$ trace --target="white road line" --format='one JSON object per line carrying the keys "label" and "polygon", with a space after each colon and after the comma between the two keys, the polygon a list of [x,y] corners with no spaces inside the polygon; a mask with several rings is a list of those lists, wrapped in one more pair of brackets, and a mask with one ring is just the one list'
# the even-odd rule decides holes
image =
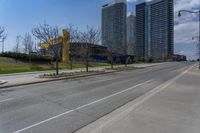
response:
{"label": "white road line", "polygon": [[[116,121],[122,120],[120,119],[122,118],[127,114],[133,111],[134,110],[146,101],[153,97],[155,95],[163,90],[169,86],[173,83],[178,79],[184,75],[194,67],[195,66],[192,66],[190,67],[175,77],[169,80],[155,88],[138,98],[133,101],[134,102],[132,106],[133,107],[130,107],[126,110],[118,114],[118,115],[107,120],[102,122],[102,121],[100,122],[104,124],[102,124],[97,128],[92,131],[89,132],[93,133],[96,133],[100,131],[105,127],[106,127],[112,123]],[[79,132],[80,131],[76,132],[79,133]]]}
{"label": "white road line", "polygon": [[13,98],[8,98],[10,99],[1,100],[0,103],[1,103],[13,100]]}
{"label": "white road line", "polygon": [[14,133],[20,133],[27,130],[37,126],[45,123],[52,120],[60,117],[75,111],[78,110],[82,109],[86,107],[94,104],[105,100],[120,94],[128,91],[140,86],[145,84],[148,83],[152,82],[152,80],[148,80],[148,81],[138,84],[127,89],[116,93],[103,98],[87,104],[76,108],[72,110],[70,110],[61,114],[55,116],[50,118],[37,123],[27,127],[13,132]]}
{"label": "white road line", "polygon": [[116,93],[103,98],[98,100],[85,105],[79,107],[73,110],[78,110],[91,105],[102,101],[115,96],[128,91],[133,89],[139,86],[143,85],[147,83],[152,82],[152,80],[148,80],[150,81],[147,81],[143,83],[136,85],[127,89]]}

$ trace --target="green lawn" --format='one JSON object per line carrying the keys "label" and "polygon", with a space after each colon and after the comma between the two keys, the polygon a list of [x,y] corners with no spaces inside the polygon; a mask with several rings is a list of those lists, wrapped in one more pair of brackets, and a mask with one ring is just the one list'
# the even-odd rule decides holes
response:
{"label": "green lawn", "polygon": [[[49,64],[35,64],[35,63],[31,65],[29,65],[29,63],[22,62],[18,61],[17,64],[15,60],[10,58],[0,57],[0,74],[5,74],[16,73],[27,72],[40,71],[51,70],[55,70],[55,64],[54,66]],[[90,63],[90,67],[107,66],[110,64],[102,63]],[[70,65],[65,63],[59,63],[59,69],[69,69],[70,67]],[[83,68],[86,66],[83,64],[79,64],[81,63],[77,64],[78,63],[74,64],[73,63],[73,68]]]}

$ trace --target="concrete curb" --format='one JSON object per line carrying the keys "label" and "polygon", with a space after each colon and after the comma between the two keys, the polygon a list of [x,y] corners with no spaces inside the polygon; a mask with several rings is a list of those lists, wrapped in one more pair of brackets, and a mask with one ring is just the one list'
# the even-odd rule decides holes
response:
{"label": "concrete curb", "polygon": [[[49,70],[45,71],[41,71],[27,72],[18,73],[4,74],[0,74],[0,77],[9,76],[11,76],[16,75],[14,76],[21,75],[32,74],[45,73],[55,73],[56,70]],[[85,68],[75,68],[76,71],[76,69],[79,70],[84,69],[85,71]],[[67,71],[70,69],[61,69],[63,70],[59,70],[62,71]],[[103,67],[93,67],[96,68],[105,68]]]}
{"label": "concrete curb", "polygon": [[[4,82],[3,84],[1,84],[1,81],[0,84],[4,86],[1,86],[0,85],[0,89],[12,88],[15,87],[30,85],[44,83],[56,81],[71,79],[74,79],[84,77],[94,76],[99,75],[103,75],[107,74],[112,73],[123,71],[126,71],[124,70],[114,70],[107,72],[103,72],[97,73],[87,74],[75,76],[71,76],[59,78],[50,79],[41,81],[30,82],[17,84],[10,85],[3,85],[8,82]],[[151,65],[142,67],[133,67],[137,69],[142,69],[150,67],[156,66],[159,64],[153,64],[155,65]]]}
{"label": "concrete curb", "polygon": [[0,81],[0,85],[2,85],[8,82],[6,81]]}
{"label": "concrete curb", "polygon": [[[94,76],[99,75],[103,75],[113,73],[118,72],[120,71],[110,71],[108,72],[103,72],[97,73],[87,74],[75,76],[71,76],[59,78],[50,79],[42,81],[38,81],[25,83],[10,85],[0,86],[0,89],[3,89],[16,87],[28,85],[38,84],[40,83],[44,83],[56,81],[65,80],[70,79],[74,79],[84,77]],[[2,85],[1,82],[0,80],[0,85]],[[5,83],[7,83],[6,81]]]}

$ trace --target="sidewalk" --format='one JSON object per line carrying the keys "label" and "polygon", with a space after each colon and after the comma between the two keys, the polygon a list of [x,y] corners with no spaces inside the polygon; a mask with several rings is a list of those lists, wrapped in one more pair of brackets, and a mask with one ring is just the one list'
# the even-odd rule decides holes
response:
{"label": "sidewalk", "polygon": [[[55,73],[55,70],[49,70],[45,71],[41,71],[27,72],[20,73],[4,74],[0,74],[0,78],[3,77],[11,76],[24,75],[40,74],[43,73],[41,74],[46,73]],[[131,66],[137,68],[142,68],[154,66],[161,64],[164,64],[162,63],[144,63],[140,64],[132,64],[127,66]],[[85,68],[77,68],[72,70],[68,69],[65,69],[58,71],[62,73],[63,72],[74,72],[81,71],[85,71]],[[95,69],[94,70],[110,68],[110,66],[103,66],[99,67],[92,67],[88,68],[91,70]],[[125,65],[114,65],[114,67],[120,67]]]}
{"label": "sidewalk", "polygon": [[[55,73],[55,71],[43,71],[41,72],[36,72],[26,73],[12,74],[8,74],[0,75],[0,82],[1,83],[1,81],[5,81],[5,83],[0,85],[0,88],[10,87],[15,86],[31,84],[39,83],[44,82],[48,82],[56,80],[59,80],[57,79],[47,79],[37,78],[38,76],[39,75],[47,73]],[[161,64],[163,63],[150,63],[148,64],[137,64],[129,65],[129,66],[137,68],[142,68],[149,67]],[[89,68],[90,71],[103,71],[103,69],[106,73],[111,72],[113,71],[111,70],[106,70],[104,69],[108,68],[110,68],[110,66],[105,66],[103,67],[99,67]],[[85,71],[85,68],[79,68],[81,69],[66,70],[62,70],[58,71],[61,73],[65,72],[69,73],[72,72],[76,72]],[[123,65],[118,65],[114,67],[121,67],[125,65]],[[59,78],[62,79],[64,78]]]}
{"label": "sidewalk", "polygon": [[[19,86],[26,85],[41,83],[54,81],[67,79],[69,78],[82,77],[96,75],[93,73],[89,73],[84,75],[76,76],[71,76],[67,78],[66,77],[56,78],[38,78],[38,76],[46,73],[47,74],[51,73],[55,73],[55,71],[48,71],[46,72],[36,72],[32,74],[33,73],[25,74],[21,74],[11,75],[0,77],[0,89],[6,88]],[[63,73],[64,72],[68,73],[84,71],[84,69],[76,69],[72,70],[60,70],[59,73]],[[106,69],[103,67],[101,68],[91,68],[90,71],[100,71]],[[108,70],[110,71],[104,71],[104,73],[109,73],[112,71]],[[2,81],[2,85],[1,83]]]}
{"label": "sidewalk", "polygon": [[181,75],[180,75],[173,80],[156,91],[150,92],[146,96],[142,97],[135,101],[133,101],[102,118],[78,131],[78,133],[200,133],[200,71],[195,65],[191,70],[187,71]]}

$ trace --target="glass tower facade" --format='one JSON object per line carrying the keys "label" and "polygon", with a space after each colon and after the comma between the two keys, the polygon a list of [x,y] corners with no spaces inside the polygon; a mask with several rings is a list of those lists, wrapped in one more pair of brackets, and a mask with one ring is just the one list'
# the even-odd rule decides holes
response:
{"label": "glass tower facade", "polygon": [[128,53],[130,55],[135,55],[135,51],[136,53],[135,48],[135,40],[136,42],[135,38],[136,40],[135,33],[135,19],[136,21],[135,17],[136,18],[134,14],[132,14],[128,16],[127,19],[127,39]]}
{"label": "glass tower facade", "polygon": [[145,30],[146,32],[145,27],[145,23],[146,19],[145,15],[146,11],[145,9],[146,7],[146,3],[141,3],[143,4],[136,5],[136,48],[135,46],[136,52],[136,57],[144,57],[145,55]]}
{"label": "glass tower facade", "polygon": [[[172,56],[174,52],[174,23],[173,4],[173,0],[156,0],[149,2],[141,4],[136,6],[136,25],[137,27],[136,34],[138,34],[136,39],[138,47],[137,48],[144,54],[137,54],[137,56],[145,58],[149,58],[150,57],[156,59],[161,59],[168,58],[172,57]],[[142,39],[143,41],[140,40]]]}
{"label": "glass tower facade", "polygon": [[112,49],[113,51],[113,52],[120,48],[122,45],[126,43],[126,25],[127,9],[126,0],[115,0],[110,3],[103,6],[102,7],[102,44],[108,47],[108,49]]}

